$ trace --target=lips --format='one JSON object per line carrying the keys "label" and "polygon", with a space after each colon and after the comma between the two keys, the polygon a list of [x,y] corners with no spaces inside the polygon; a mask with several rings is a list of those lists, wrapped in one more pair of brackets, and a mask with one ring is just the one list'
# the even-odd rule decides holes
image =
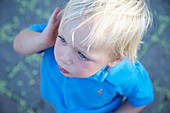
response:
{"label": "lips", "polygon": [[60,66],[59,65],[59,69],[62,73],[66,74],[70,73],[69,72]]}

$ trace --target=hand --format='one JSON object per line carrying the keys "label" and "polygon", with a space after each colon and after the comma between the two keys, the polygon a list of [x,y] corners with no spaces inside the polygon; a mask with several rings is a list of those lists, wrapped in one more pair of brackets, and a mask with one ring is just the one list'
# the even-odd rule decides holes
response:
{"label": "hand", "polygon": [[58,34],[58,30],[60,22],[62,15],[62,10],[61,12],[59,8],[56,8],[52,14],[46,27],[42,33],[41,34],[40,38],[42,39],[42,43],[47,46],[50,47],[54,45],[55,44],[55,40],[56,40]]}

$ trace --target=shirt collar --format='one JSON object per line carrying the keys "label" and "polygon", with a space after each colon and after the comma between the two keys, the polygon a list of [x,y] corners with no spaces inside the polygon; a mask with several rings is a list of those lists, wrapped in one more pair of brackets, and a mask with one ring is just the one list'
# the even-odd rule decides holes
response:
{"label": "shirt collar", "polygon": [[[120,62],[115,65],[116,66],[111,67],[105,66],[101,69],[95,74],[87,78],[90,79],[100,82],[103,82],[105,79],[111,83],[117,86],[121,85],[128,81],[132,76],[135,69],[135,65],[127,60],[129,59],[127,58],[124,59]],[[108,69],[109,67],[109,71]]]}
{"label": "shirt collar", "polygon": [[108,66],[104,66],[103,68],[98,71],[98,72],[93,75],[87,78],[90,79],[100,82],[103,82],[107,76],[109,74],[107,72]]}
{"label": "shirt collar", "polygon": [[113,67],[109,70],[109,72],[107,76],[107,81],[108,81],[113,84],[117,86],[120,86],[127,82],[129,79],[130,81],[131,76],[132,78],[134,74],[133,74],[135,70],[135,64],[128,61],[130,60],[127,58],[124,59],[124,60],[118,63]]}

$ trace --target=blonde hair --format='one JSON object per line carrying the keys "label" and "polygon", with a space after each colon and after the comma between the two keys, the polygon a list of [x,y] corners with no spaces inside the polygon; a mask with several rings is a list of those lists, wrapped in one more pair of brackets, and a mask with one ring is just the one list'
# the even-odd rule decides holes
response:
{"label": "blonde hair", "polygon": [[127,56],[131,59],[129,60],[133,62],[136,60],[137,54],[142,38],[146,31],[149,27],[152,21],[152,16],[148,7],[145,0],[70,0],[65,7],[63,16],[61,20],[60,28],[59,29],[63,28],[67,23],[75,19],[80,18],[83,20],[82,23],[75,28],[72,34],[72,40],[74,43],[74,34],[78,28],[88,25],[91,26],[89,35],[81,42],[82,45],[88,47],[88,51],[92,46],[95,47],[103,47],[107,49],[111,55],[117,58],[123,58]]}

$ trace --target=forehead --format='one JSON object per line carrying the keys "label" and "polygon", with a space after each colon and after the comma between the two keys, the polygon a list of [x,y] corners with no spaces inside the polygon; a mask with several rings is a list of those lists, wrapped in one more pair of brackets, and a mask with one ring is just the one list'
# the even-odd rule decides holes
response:
{"label": "forehead", "polygon": [[88,40],[91,38],[87,38],[90,32],[90,28],[89,25],[85,24],[82,25],[83,22],[82,19],[78,18],[73,20],[72,20],[68,22],[63,26],[62,24],[59,29],[59,34],[63,36],[63,38],[64,38],[68,41],[66,42],[70,42],[74,45],[72,46],[78,46],[82,48],[88,50],[86,49],[90,46],[86,43],[86,44],[82,42],[87,39]]}
{"label": "forehead", "polygon": [[88,51],[92,49],[96,49],[98,48],[103,49],[107,47],[103,39],[105,39],[100,37],[102,36],[98,35],[100,33],[94,33],[96,32],[93,27],[93,23],[92,22],[88,22],[84,19],[83,21],[81,18],[77,18],[73,20],[71,20],[65,24],[66,25],[60,27],[60,29],[59,33],[61,33],[64,37],[65,38],[69,38],[73,44],[75,43],[79,46],[87,50]]}
{"label": "forehead", "polygon": [[79,18],[78,18],[76,19],[75,19],[71,21],[70,21],[64,26],[63,26],[62,30],[63,28],[63,32],[67,37],[67,38],[71,39],[73,42],[77,42],[77,45],[78,43],[80,47],[81,46],[81,42],[89,35],[90,31],[90,27],[88,25],[84,24],[82,26],[83,21]]}
{"label": "forehead", "polygon": [[[61,27],[59,32],[63,37],[64,38],[65,38],[68,43],[72,43],[74,47],[76,47],[92,56],[96,57],[98,55],[102,56],[107,54],[109,52],[104,51],[106,50],[100,46],[101,47],[95,46],[94,48],[93,44],[88,51],[88,44],[85,44],[85,45],[81,42],[85,39],[86,39],[90,32],[90,25],[88,24],[80,26],[83,21],[80,18],[73,20],[64,25],[62,29]],[[88,40],[90,40],[89,38]]]}

